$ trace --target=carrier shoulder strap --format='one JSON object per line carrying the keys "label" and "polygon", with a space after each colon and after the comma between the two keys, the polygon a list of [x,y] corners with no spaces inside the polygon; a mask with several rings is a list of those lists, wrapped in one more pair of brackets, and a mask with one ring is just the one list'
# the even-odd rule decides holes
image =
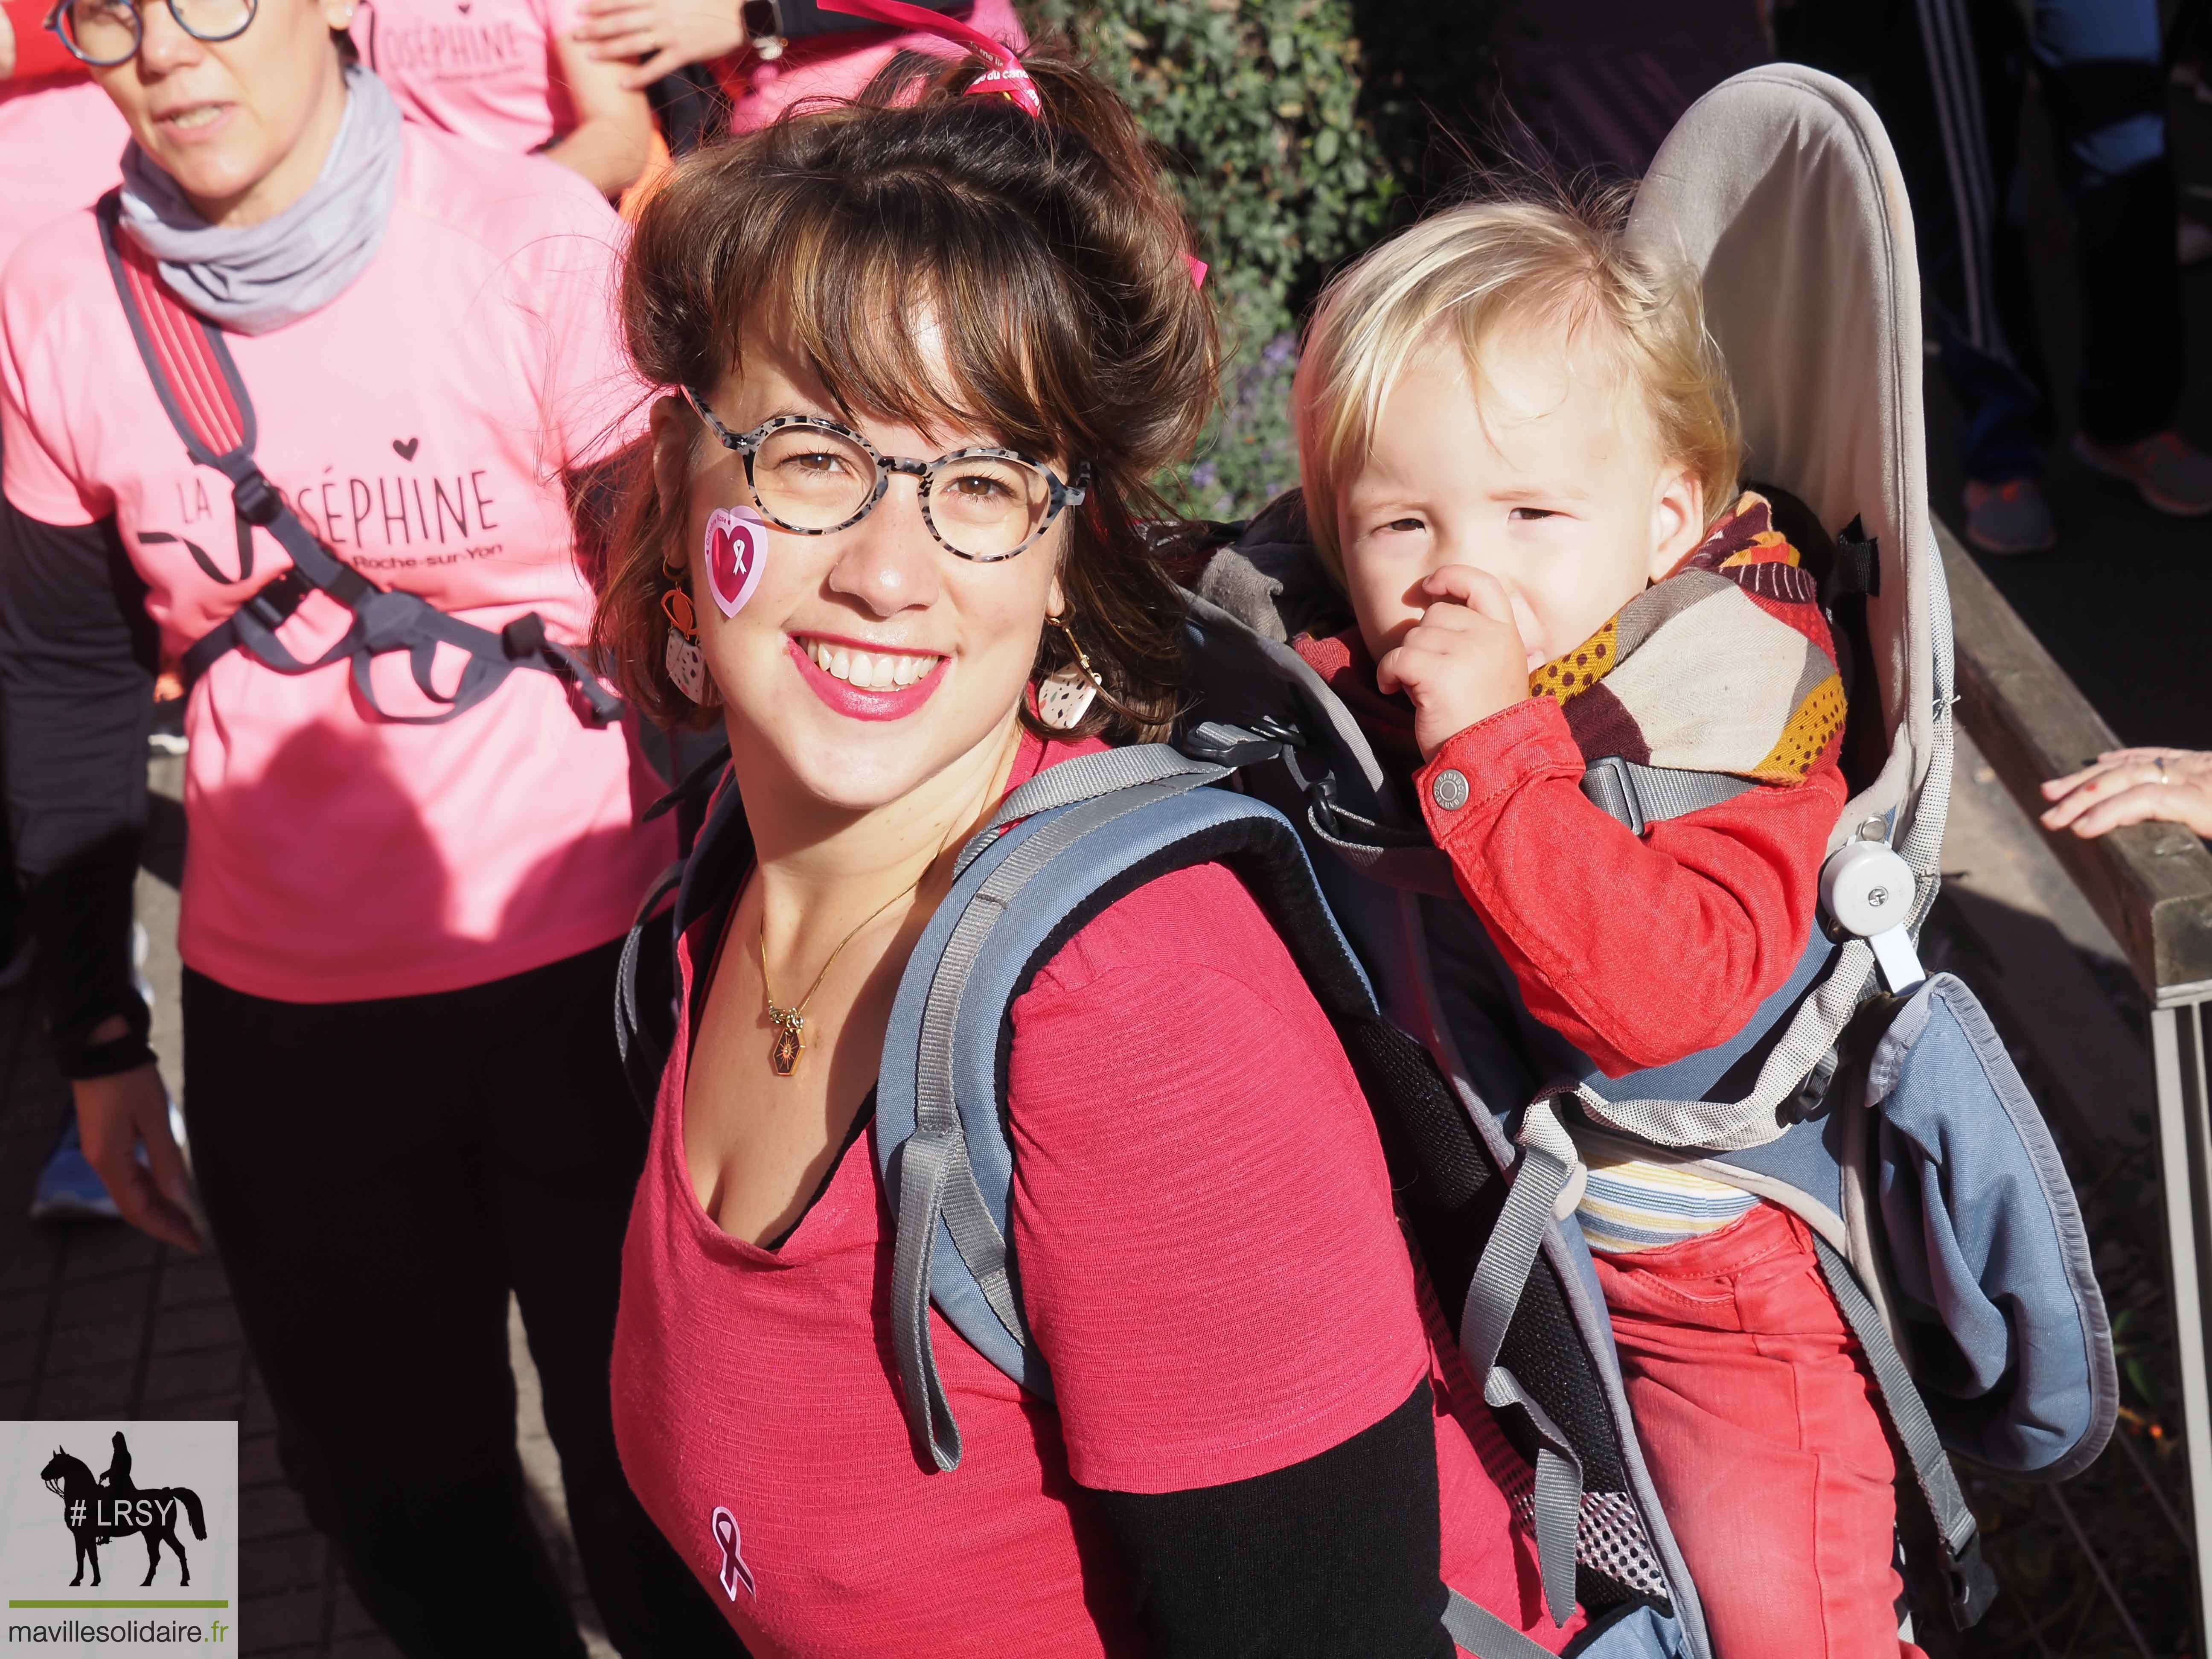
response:
{"label": "carrier shoulder strap", "polygon": [[[497,634],[447,615],[417,595],[380,587],[324,548],[255,464],[256,422],[252,405],[220,330],[185,307],[162,282],[154,264],[119,230],[120,192],[112,190],[97,204],[97,219],[113,285],[154,388],[192,461],[221,472],[232,483],[238,549],[238,572],[228,575],[199,547],[186,545],[204,573],[222,585],[245,585],[253,575],[253,528],[266,528],[291,558],[292,567],[249,595],[226,621],[186,650],[183,669],[191,680],[234,647],[278,672],[301,675],[349,659],[357,693],[380,718],[406,724],[437,724],[454,718],[489,697],[516,666],[545,671],[564,684],[581,720],[596,728],[618,720],[623,706],[574,649],[550,638],[537,612],[519,616]],[[353,614],[342,638],[313,660],[301,661],[276,636],[311,592],[322,592]],[[441,712],[427,714],[395,714],[378,704],[370,673],[375,655],[407,652],[416,686]],[[468,659],[450,694],[436,690],[432,673],[441,644],[464,653]]]}
{"label": "carrier shoulder strap", "polygon": [[[1054,766],[1014,793],[960,855],[955,884],[910,956],[887,1033],[878,1093],[878,1151],[896,1224],[891,1292],[893,1349],[902,1383],[902,1401],[918,1448],[939,1471],[957,1468],[963,1449],[931,1346],[931,1306],[1000,1371],[1046,1396],[1051,1380],[1025,1326],[1006,1236],[1012,1167],[1000,1101],[1005,1013],[1037,967],[1106,905],[1170,870],[1216,860],[1236,860],[1273,910],[1320,1005],[1339,1025],[1382,1020],[1371,986],[1323,901],[1296,830],[1273,808],[1231,791],[1200,787],[1227,775],[1221,767],[1192,761],[1164,744],[1108,750]],[[1547,1604],[1561,1620],[1572,1610],[1583,1486],[1582,1461],[1565,1435],[1498,1360],[1496,1342],[1473,1363],[1491,1407],[1520,1419],[1536,1448],[1533,1519]],[[1514,1242],[1488,1255],[1495,1274],[1518,1269],[1525,1283],[1561,1183],[1552,1180],[1554,1149],[1531,1149],[1505,1200]],[[1537,1650],[1515,1631],[1479,1626],[1461,1637],[1470,1650],[1502,1659]]]}

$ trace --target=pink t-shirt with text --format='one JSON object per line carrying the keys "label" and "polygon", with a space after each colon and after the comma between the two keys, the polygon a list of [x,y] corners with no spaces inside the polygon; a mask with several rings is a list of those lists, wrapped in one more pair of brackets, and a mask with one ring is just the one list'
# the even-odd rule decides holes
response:
{"label": "pink t-shirt with text", "polygon": [[[446,725],[380,720],[357,701],[346,664],[289,677],[233,651],[196,684],[187,708],[189,842],[179,940],[188,965],[248,994],[309,1002],[392,997],[479,984],[574,954],[622,934],[637,896],[670,852],[667,830],[636,823],[656,786],[620,730],[586,731],[550,675],[518,669],[489,700]],[[258,419],[258,462],[315,534],[373,580],[421,593],[442,610],[492,630],[529,610],[570,641],[586,634],[592,597],[574,563],[560,469],[594,456],[628,429],[639,395],[620,357],[609,301],[620,224],[587,183],[544,159],[505,156],[410,125],[395,204],[380,252],[350,287],[322,310],[268,335],[226,337]],[[172,660],[289,562],[271,536],[252,532],[252,574],[244,580],[228,482],[191,462],[157,400],[112,286],[92,214],[75,214],[33,235],[0,276],[0,405],[7,499],[31,519],[65,526],[114,516]],[[315,596],[283,635],[303,659],[339,633],[344,612]],[[380,659],[378,696],[395,713],[423,709],[400,655]]]}
{"label": "pink t-shirt with text", "polygon": [[406,116],[475,143],[517,154],[536,149],[572,131],[576,120],[555,55],[555,42],[576,26],[575,0],[362,0],[349,32],[364,61],[386,83]]}
{"label": "pink t-shirt with text", "polygon": [[[1261,908],[1230,869],[1212,864],[1162,877],[1111,906],[1063,946],[1014,1005],[1008,1088],[1015,1170],[1011,1229],[1025,1310],[1055,1385],[1051,1402],[1024,1394],[931,1310],[932,1343],[964,1449],[957,1471],[925,1472],[901,1414],[888,1315],[894,1230],[875,1169],[872,1127],[846,1151],[826,1188],[781,1249],[766,1250],[722,1232],[696,1200],[683,1145],[688,1018],[680,1022],[627,1239],[613,1366],[614,1422],[625,1472],[641,1500],[758,1659],[1142,1655],[1121,1562],[1083,1486],[1149,1493],[1223,1484],[1290,1467],[1371,1427],[1425,1382],[1435,1389],[1443,1578],[1557,1651],[1572,1636],[1543,1613],[1531,1548],[1501,1482],[1525,1490],[1528,1480],[1441,1333],[1395,1218],[1389,1176],[1369,1111],[1333,1030]],[[1097,745],[1030,740],[1010,782]],[[714,946],[702,924],[681,953],[685,986]]]}

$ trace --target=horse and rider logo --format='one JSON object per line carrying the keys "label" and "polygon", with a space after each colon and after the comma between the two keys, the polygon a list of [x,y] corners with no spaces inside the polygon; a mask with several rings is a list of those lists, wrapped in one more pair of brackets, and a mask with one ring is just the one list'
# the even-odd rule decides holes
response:
{"label": "horse and rider logo", "polygon": [[112,1434],[112,1452],[106,1474],[97,1478],[87,1465],[58,1446],[40,1473],[45,1485],[63,1499],[63,1517],[75,1543],[77,1571],[70,1586],[81,1586],[88,1564],[94,1587],[101,1583],[97,1552],[99,1545],[134,1533],[143,1536],[149,1563],[142,1586],[152,1585],[164,1542],[175,1554],[184,1587],[191,1583],[186,1554],[174,1528],[179,1510],[187,1517],[195,1540],[207,1538],[201,1499],[186,1487],[139,1488],[131,1480],[131,1458],[124,1433]]}

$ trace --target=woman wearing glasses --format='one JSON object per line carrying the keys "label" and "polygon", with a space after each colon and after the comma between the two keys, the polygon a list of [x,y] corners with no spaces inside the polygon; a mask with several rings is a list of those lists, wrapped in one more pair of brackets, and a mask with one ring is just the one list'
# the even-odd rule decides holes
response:
{"label": "woman wearing glasses", "polygon": [[[616,945],[668,841],[636,821],[652,787],[620,730],[586,727],[551,674],[519,671],[456,719],[413,686],[406,653],[294,674],[238,649],[208,665],[191,690],[181,947],[191,1171],[276,1421],[280,1455],[370,1612],[410,1654],[583,1653],[568,1598],[525,1510],[507,1352],[510,1293],[528,1328],[582,1565],[610,1634],[626,1654],[727,1649],[727,1632],[636,1505],[617,1462],[606,1389],[622,1230],[644,1141],[606,1032]],[[354,573],[489,631],[534,611],[557,640],[585,635],[592,602],[572,544],[566,491],[617,438],[635,394],[617,353],[610,305],[617,220],[594,189],[567,170],[404,125],[378,81],[341,60],[349,0],[70,0],[55,23],[131,129],[120,196],[106,211],[118,271],[214,324],[253,410],[252,459],[309,533]],[[198,1246],[185,1177],[127,957],[151,674],[231,617],[288,564],[261,505],[188,455],[142,360],[93,211],[34,232],[0,280],[0,677],[19,863],[86,1150],[129,1219],[178,1249]],[[306,660],[340,635],[346,613],[317,593],[276,635]],[[180,405],[223,405],[220,379],[171,371]],[[192,324],[146,298],[151,334],[198,338]],[[431,690],[453,696],[459,662],[429,661]]]}
{"label": "woman wearing glasses", "polygon": [[950,1474],[925,1468],[902,1420],[889,1329],[892,1231],[868,1138],[888,1017],[902,968],[962,847],[1011,788],[1068,758],[1161,733],[1176,710],[1176,595],[1137,526],[1159,507],[1147,482],[1195,440],[1215,393],[1215,334],[1183,255],[1188,231],[1128,112],[1094,80],[1053,60],[1028,59],[1038,108],[966,91],[985,65],[904,58],[853,106],[806,112],[685,162],[640,219],[624,282],[626,334],[641,378],[666,387],[602,595],[599,637],[655,717],[726,730],[751,868],[682,941],[683,1017],[627,1243],[614,1368],[617,1437],[633,1486],[756,1656],[1267,1655],[1449,1659],[1444,1582],[1557,1650],[1527,1547],[1486,1461],[1504,1449],[1478,1400],[1462,1423],[1429,1336],[1370,1115],[1331,1028],[1256,902],[1226,866],[1202,865],[1139,887],[1068,939],[1013,1005],[1007,1072],[1020,1298],[1054,1382],[1052,1400],[1024,1394],[941,1323],[933,1341],[965,1454]]}

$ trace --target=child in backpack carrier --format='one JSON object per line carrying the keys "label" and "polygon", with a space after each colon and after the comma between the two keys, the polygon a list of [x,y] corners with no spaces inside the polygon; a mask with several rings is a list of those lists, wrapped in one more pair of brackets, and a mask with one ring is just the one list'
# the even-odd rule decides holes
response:
{"label": "child in backpack carrier", "polygon": [[[1620,208],[1510,200],[1447,210],[1380,246],[1332,283],[1310,330],[1294,394],[1302,478],[1314,544],[1349,601],[1356,627],[1294,644],[1410,779],[1430,831],[1526,1011],[1559,1051],[1530,1059],[1538,1077],[1583,1057],[1610,1077],[1671,1063],[1734,1038],[1798,964],[1814,921],[1820,866],[1846,793],[1838,763],[1845,699],[1815,587],[1761,495],[1738,489],[1741,445],[1725,366],[1706,329],[1695,276],[1656,269],[1622,248]],[[1869,1372],[1823,1279],[1807,1227],[1783,1208],[1576,1127],[1587,1176],[1577,1213],[1596,1260],[1646,1460],[1700,1594],[1718,1659],[1917,1654],[1898,1637],[1893,1464]],[[1585,769],[1603,758],[1744,781],[1741,793],[1632,830],[1583,793]]]}

